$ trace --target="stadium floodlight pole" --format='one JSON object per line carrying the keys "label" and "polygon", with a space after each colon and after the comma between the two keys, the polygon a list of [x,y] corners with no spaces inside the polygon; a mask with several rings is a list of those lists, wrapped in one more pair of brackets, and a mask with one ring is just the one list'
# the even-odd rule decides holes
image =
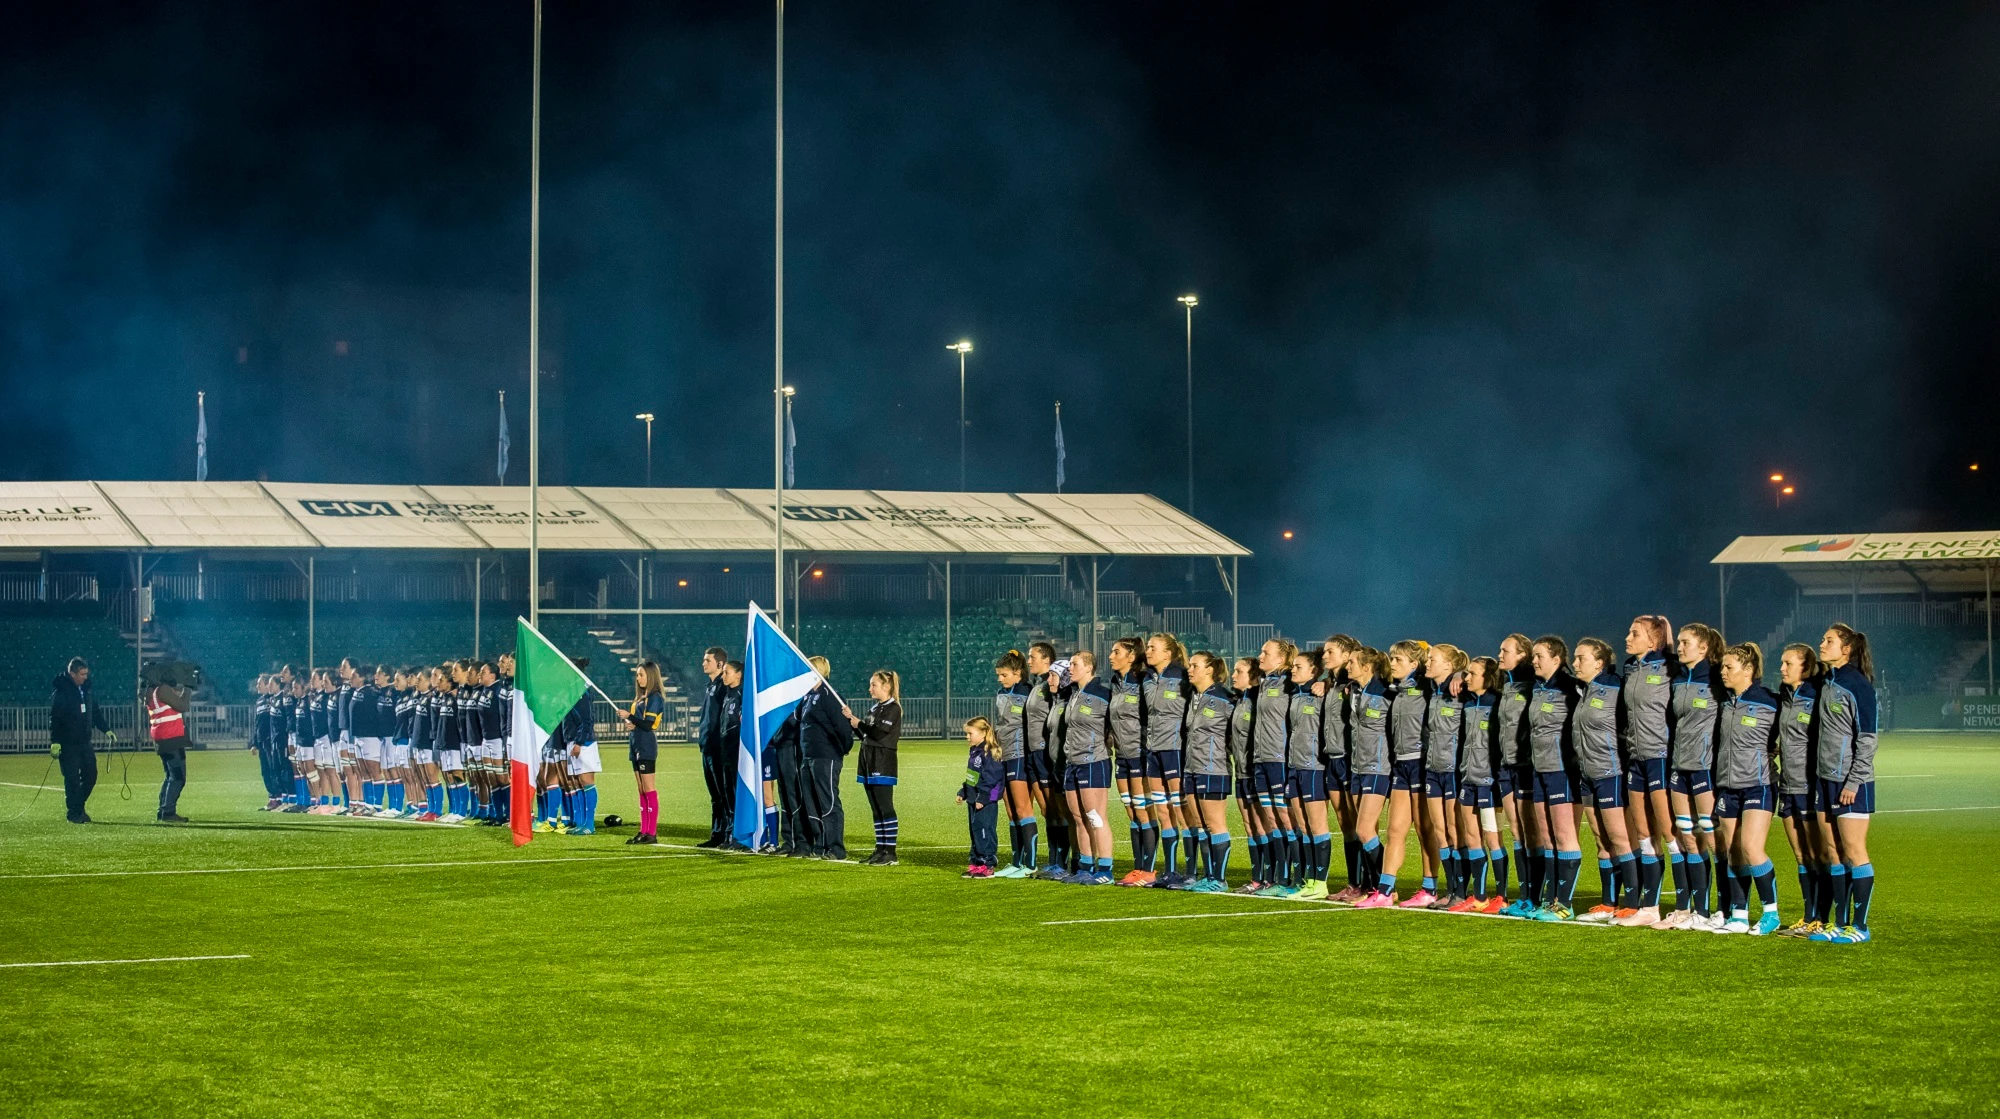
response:
{"label": "stadium floodlight pole", "polygon": [[651,488],[652,440],[652,432],[655,415],[649,412],[638,413],[634,418],[645,423],[645,486]]}
{"label": "stadium floodlight pole", "polygon": [[[1184,306],[1186,317],[1186,454],[1187,498],[1185,510],[1191,518],[1194,512],[1194,432],[1192,400],[1192,311],[1198,304],[1198,299],[1194,292],[1177,297],[1177,301]],[[1191,591],[1195,576],[1195,561],[1190,557],[1187,574],[1187,582]]]}
{"label": "stadium floodlight pole", "polygon": [[785,619],[783,511],[784,417],[785,413],[783,296],[784,292],[783,249],[784,219],[783,166],[784,0],[776,0],[775,77],[774,100],[774,378],[773,443],[774,465],[774,536],[773,601],[776,626],[782,633]]}
{"label": "stadium floodlight pole", "polygon": [[954,344],[949,344],[945,347],[948,351],[958,353],[959,367],[960,408],[959,412],[960,458],[960,492],[965,492],[967,475],[966,466],[966,357],[974,349],[969,340],[962,340]]}
{"label": "stadium floodlight pole", "polygon": [[533,21],[533,66],[531,124],[530,298],[529,313],[530,382],[528,523],[529,527],[528,570],[530,584],[529,619],[531,625],[538,627],[540,603],[538,509],[539,457],[538,397],[539,383],[539,289],[540,97],[542,40],[542,0],[535,0]]}
{"label": "stadium floodlight pole", "polygon": [[1194,455],[1192,392],[1192,311],[1198,304],[1197,296],[1191,293],[1179,296],[1176,300],[1184,306],[1186,314],[1186,436],[1187,498],[1185,510],[1192,517],[1194,510]]}

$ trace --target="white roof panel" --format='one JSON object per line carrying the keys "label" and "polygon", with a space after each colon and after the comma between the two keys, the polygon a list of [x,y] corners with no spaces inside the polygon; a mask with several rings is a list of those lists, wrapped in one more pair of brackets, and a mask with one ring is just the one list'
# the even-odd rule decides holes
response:
{"label": "white roof panel", "polygon": [[273,498],[327,547],[371,549],[480,549],[486,545],[447,509],[438,509],[439,502],[416,486],[294,483],[263,483]]}
{"label": "white roof panel", "polygon": [[927,491],[872,491],[879,501],[867,509],[912,525],[919,525],[968,553],[1007,555],[1040,553],[1059,554],[1101,554],[1107,549],[1012,494]]}
{"label": "white roof panel", "polygon": [[1021,494],[1016,496],[1078,531],[1113,554],[1130,555],[1250,556],[1249,550],[1157,498],[1147,494]]}
{"label": "white roof panel", "polygon": [[92,548],[117,549],[144,547],[146,542],[132,531],[102,492],[91,482],[0,482],[0,538],[10,548]]}
{"label": "white roof panel", "polygon": [[2000,559],[2000,531],[1937,533],[1875,533],[1815,536],[1746,536],[1737,538],[1710,562],[1720,564],[1779,563],[1787,564],[1866,563],[1955,563]]}
{"label": "white roof panel", "polygon": [[654,548],[663,551],[730,552],[759,550],[773,546],[771,522],[722,489],[582,487],[578,491]]}
{"label": "white roof panel", "polygon": [[[812,552],[836,552],[936,554],[961,551],[959,547],[904,516],[901,511],[867,490],[785,490],[785,529],[788,545]],[[774,499],[772,490],[733,489],[729,492],[762,515],[769,515]]]}
{"label": "white roof panel", "polygon": [[290,519],[256,482],[103,482],[98,485],[153,548],[199,548],[212,549],[313,547],[317,542]]}
{"label": "white roof panel", "polygon": [[[528,498],[527,487],[434,485],[421,488],[433,499],[426,509],[431,514],[452,516],[492,548],[526,550],[529,540],[527,516]],[[539,488],[539,546],[551,550],[640,551],[641,543],[576,490],[568,487],[544,486]]]}

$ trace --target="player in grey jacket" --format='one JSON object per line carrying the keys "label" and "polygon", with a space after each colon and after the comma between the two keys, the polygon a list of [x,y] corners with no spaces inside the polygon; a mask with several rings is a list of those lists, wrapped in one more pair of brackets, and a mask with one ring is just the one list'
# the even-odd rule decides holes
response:
{"label": "player in grey jacket", "polygon": [[[1668,757],[1671,746],[1670,718],[1673,632],[1669,621],[1661,615],[1640,615],[1631,622],[1625,641],[1626,658],[1623,665],[1621,743],[1625,759],[1626,811],[1627,832],[1637,856],[1641,900],[1636,913],[1615,922],[1626,926],[1649,926],[1660,920],[1659,904],[1664,868],[1660,848],[1671,843],[1673,821],[1667,786]],[[1677,877],[1685,874],[1684,864],[1677,864]]]}
{"label": "player in grey jacket", "polygon": [[[1718,818],[1718,847],[1730,872],[1723,881],[1725,921],[1718,932],[1769,935],[1780,930],[1774,867],[1764,851],[1774,811],[1779,700],[1761,684],[1763,669],[1761,649],[1753,642],[1730,646],[1721,660],[1722,679],[1730,694],[1720,712],[1720,727],[1715,763]],[[1759,922],[1753,926],[1748,919],[1748,897],[1753,886],[1762,904]]]}
{"label": "player in grey jacket", "polygon": [[1831,818],[1842,871],[1834,876],[1832,929],[1812,934],[1812,940],[1840,944],[1863,943],[1870,939],[1868,921],[1875,875],[1867,849],[1868,823],[1875,809],[1875,759],[1878,727],[1877,699],[1872,679],[1872,659],[1866,635],[1837,622],[1823,635],[1819,653],[1828,670],[1820,681],[1819,728],[1815,740],[1817,755],[1815,806],[1823,818]]}
{"label": "player in grey jacket", "polygon": [[1227,822],[1227,805],[1231,790],[1228,738],[1236,707],[1233,692],[1219,679],[1226,668],[1222,659],[1212,652],[1202,651],[1189,658],[1187,686],[1196,692],[1187,703],[1184,763],[1186,784],[1190,793],[1189,805],[1199,817],[1207,862],[1198,878],[1186,887],[1192,892],[1221,893],[1227,891],[1227,865],[1232,841]]}
{"label": "player in grey jacket", "polygon": [[1578,918],[1584,922],[1604,923],[1637,915],[1639,882],[1637,863],[1626,832],[1623,763],[1620,753],[1622,706],[1619,698],[1623,679],[1614,671],[1613,653],[1607,643],[1592,636],[1578,641],[1572,668],[1583,687],[1573,714],[1571,736],[1580,778],[1580,790],[1587,791],[1597,843],[1600,880],[1600,903]]}

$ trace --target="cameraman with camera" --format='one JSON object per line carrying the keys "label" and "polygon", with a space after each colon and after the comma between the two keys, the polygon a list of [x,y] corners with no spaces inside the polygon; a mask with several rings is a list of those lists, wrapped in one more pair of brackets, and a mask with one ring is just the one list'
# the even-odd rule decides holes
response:
{"label": "cameraman with camera", "polygon": [[146,703],[151,737],[163,764],[164,778],[159,797],[158,821],[172,823],[190,822],[177,813],[178,798],[186,784],[191,692],[198,680],[188,680],[189,676],[198,676],[198,670],[183,672],[177,664],[161,666],[157,681],[147,695]]}
{"label": "cameraman with camera", "polygon": [[92,695],[89,682],[90,666],[84,658],[77,656],[70,659],[64,672],[53,679],[50,715],[50,750],[57,755],[63,778],[67,818],[70,823],[86,824],[92,822],[86,811],[86,803],[97,781],[97,762],[92,740],[92,729],[110,734],[106,717]]}

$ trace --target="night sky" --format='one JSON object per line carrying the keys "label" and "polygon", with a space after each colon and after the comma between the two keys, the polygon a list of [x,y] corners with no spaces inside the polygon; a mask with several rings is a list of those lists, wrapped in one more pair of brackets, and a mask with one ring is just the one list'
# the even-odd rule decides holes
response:
{"label": "night sky", "polygon": [[[816,487],[955,488],[956,339],[970,337],[971,488],[1052,489],[1054,402],[1062,400],[1071,490],[1146,491],[1185,501],[1182,292],[1195,291],[1196,513],[1252,547],[1246,611],[1294,629],[1536,625],[1714,604],[1707,558],[1737,532],[1999,528],[1994,376],[2000,351],[2000,8],[1989,5],[1458,6],[798,3],[787,31],[787,372],[799,392],[799,484]],[[499,389],[514,421],[514,483],[525,482],[530,4],[43,5],[13,13],[0,58],[0,478],[192,478],[195,391],[207,391],[214,479],[491,482]],[[641,410],[655,413],[658,485],[769,485],[772,280],[772,10],[758,5],[552,3],[545,14],[543,268],[545,480],[636,485],[642,471]],[[1800,487],[1789,507],[1772,509],[1772,470]]]}

